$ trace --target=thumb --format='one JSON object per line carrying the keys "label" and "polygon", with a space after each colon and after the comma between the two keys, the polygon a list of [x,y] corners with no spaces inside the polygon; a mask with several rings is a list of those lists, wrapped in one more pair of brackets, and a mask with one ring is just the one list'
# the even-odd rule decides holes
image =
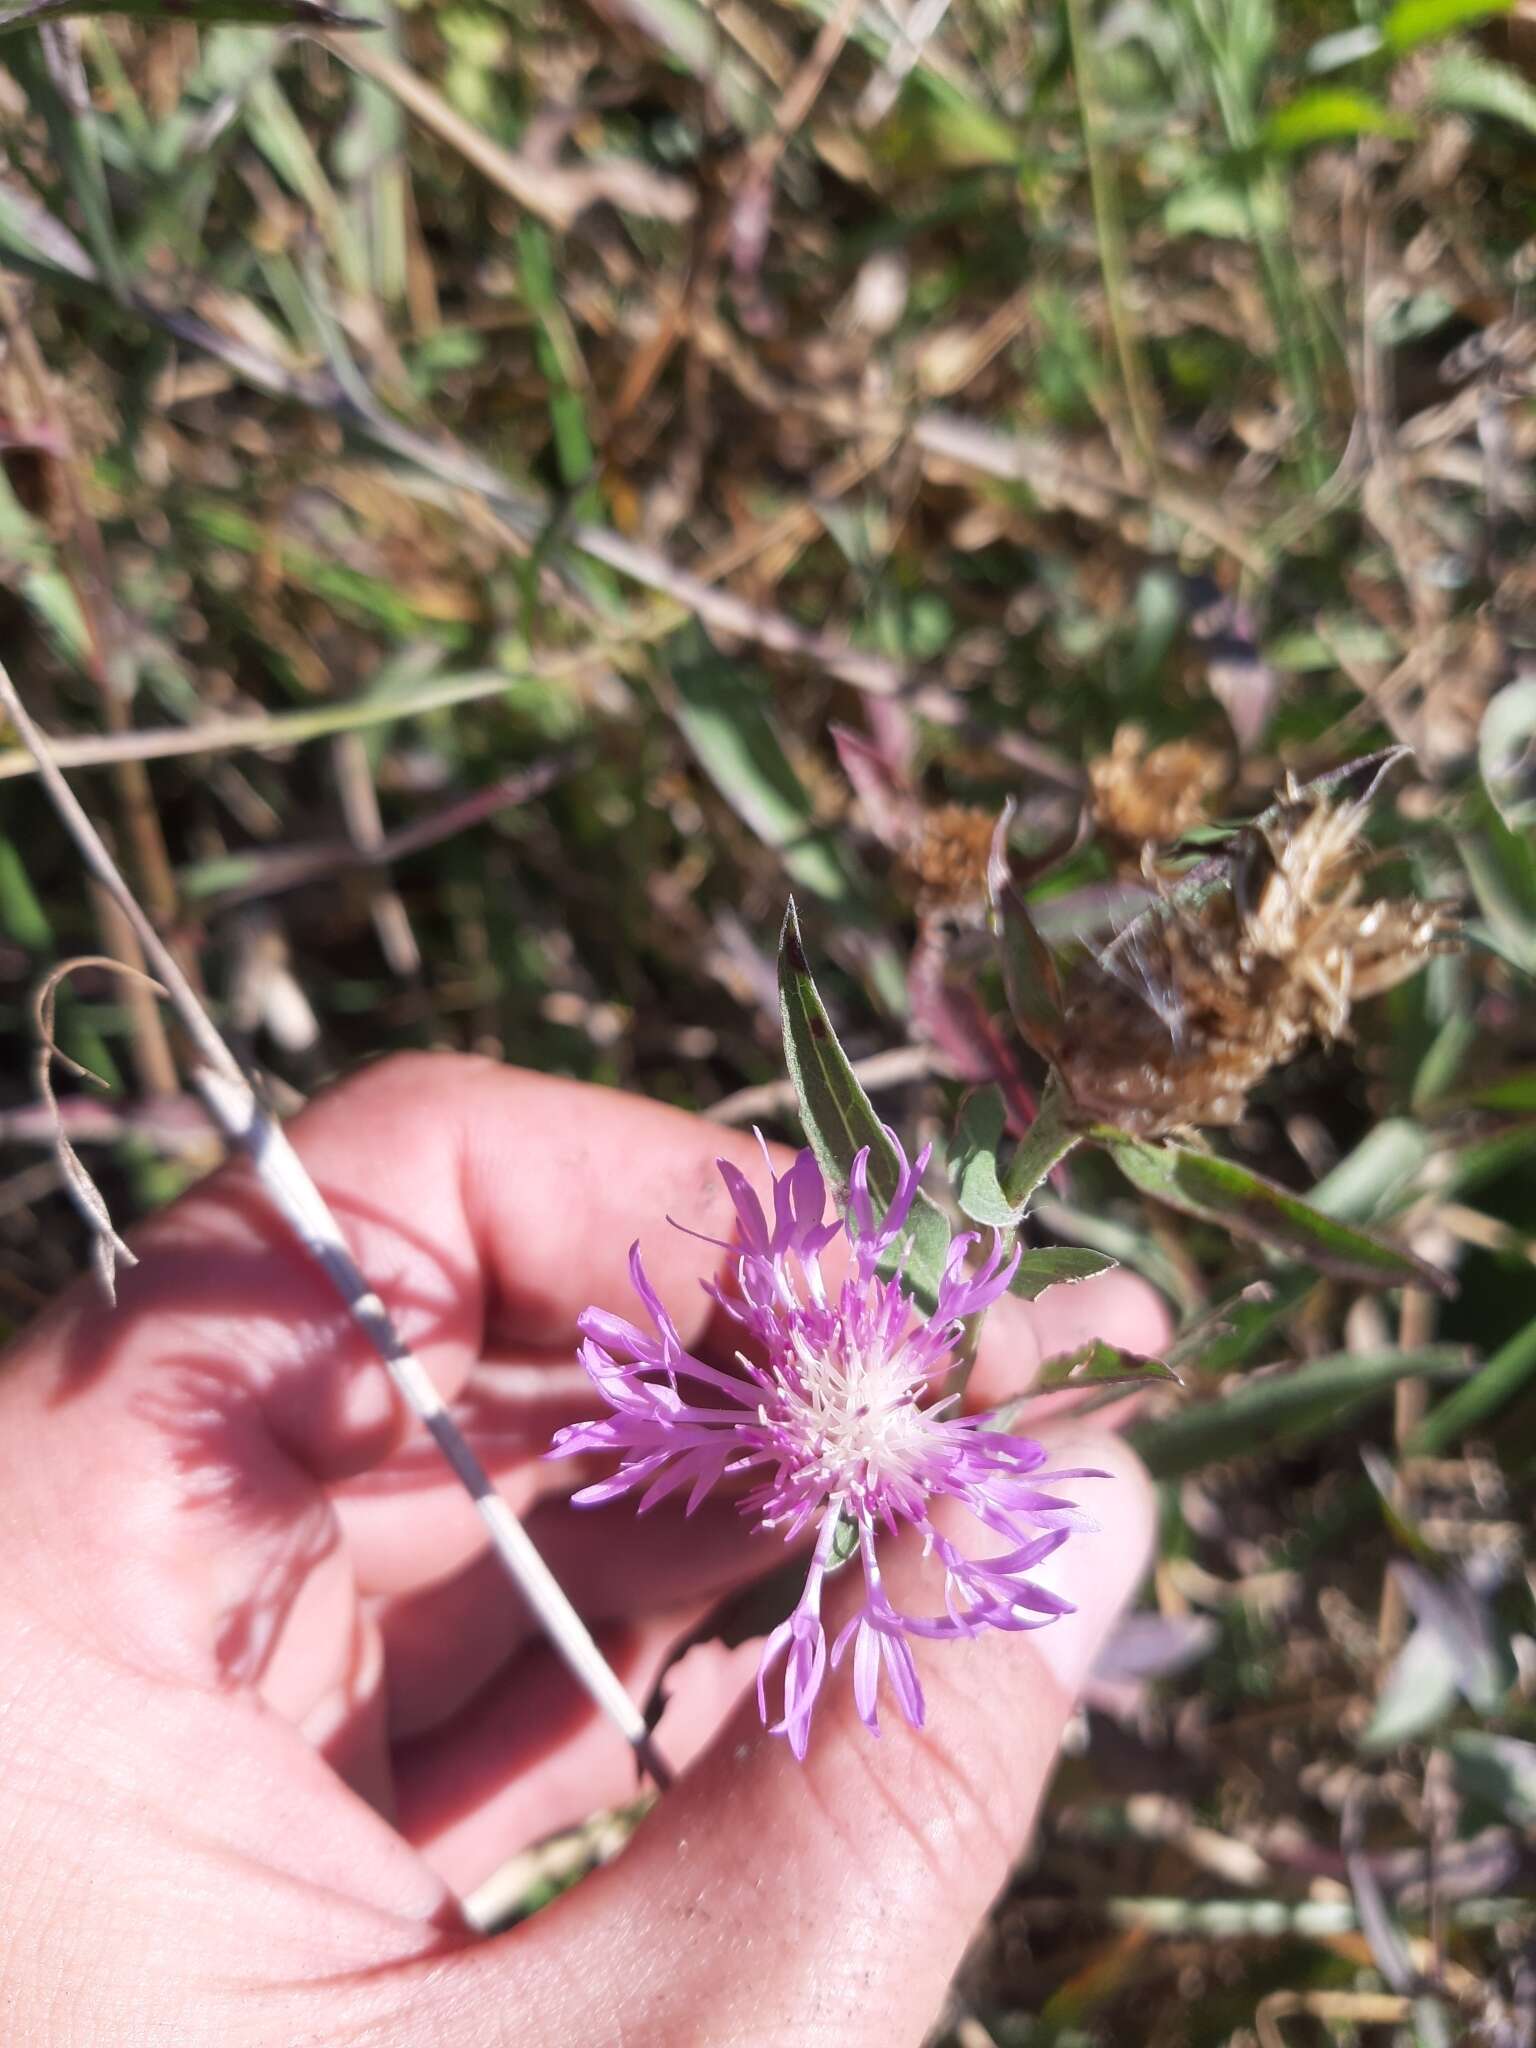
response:
{"label": "thumb", "polygon": [[[1053,1464],[1096,1467],[1109,1476],[1081,1490],[1100,1527],[1076,1534],[1034,1575],[1076,1603],[1076,1611],[1035,1632],[916,1646],[929,1706],[925,1730],[913,1732],[892,1709],[877,1742],[857,1719],[847,1667],[827,1678],[803,1765],[761,1727],[749,1701],[649,1818],[622,1857],[515,1933],[462,1959],[494,1980],[482,1987],[493,2006],[513,1999],[525,2040],[628,2040],[670,2048],[832,2043],[838,2048],[897,2048],[923,2040],[974,1930],[1020,1853],[1055,1761],[1060,1735],[1101,1644],[1141,1578],[1152,1542],[1153,1490],[1133,1453],[1120,1441],[1075,1432],[1052,1443]],[[887,1573],[896,1604],[932,1611],[935,1566],[893,1544]]]}

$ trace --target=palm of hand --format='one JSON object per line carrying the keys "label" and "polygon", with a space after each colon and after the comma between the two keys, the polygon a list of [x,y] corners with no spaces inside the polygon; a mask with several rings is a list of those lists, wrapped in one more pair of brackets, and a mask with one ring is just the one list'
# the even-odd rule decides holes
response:
{"label": "palm of hand", "polygon": [[[1119,1452],[1119,1469],[1075,1617],[1032,1640],[955,1645],[926,1668],[939,1742],[894,1732],[876,1753],[837,1698],[800,1768],[743,1711],[668,1797],[620,1860],[513,1936],[476,1944],[456,1899],[519,1845],[628,1793],[633,1772],[484,1559],[474,1514],[405,1425],[379,1369],[241,1172],[224,1172],[146,1231],[115,1315],[77,1291],[26,1336],[0,1384],[0,1638],[0,1812],[8,1823],[0,1884],[0,2001],[14,2042],[437,2041],[916,2041],[1028,1822],[1074,1683],[1137,1575],[1146,1540],[1146,1495]],[[591,1409],[591,1396],[570,1361],[575,1314],[590,1301],[625,1304],[627,1245],[643,1228],[653,1275],[693,1341],[710,1346],[701,1244],[655,1226],[667,1210],[708,1231],[719,1219],[716,1150],[753,1169],[749,1143],[633,1100],[454,1060],[403,1060],[367,1074],[307,1112],[294,1134],[369,1273],[442,1389],[466,1403],[472,1436],[632,1688],[647,1686],[671,1642],[721,1591],[769,1561],[727,1502],[636,1523],[572,1511],[559,1496],[570,1476],[537,1463],[554,1424]],[[1011,1391],[1040,1354],[1096,1329],[1149,1348],[1157,1314],[1139,1288],[1112,1282],[991,1325],[979,1377]],[[673,1758],[691,1756],[727,1712],[740,1670],[703,1658],[662,1725]]]}

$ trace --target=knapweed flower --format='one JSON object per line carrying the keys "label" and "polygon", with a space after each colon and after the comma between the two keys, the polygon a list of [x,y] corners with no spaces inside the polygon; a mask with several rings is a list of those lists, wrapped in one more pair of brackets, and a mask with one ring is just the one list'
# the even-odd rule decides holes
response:
{"label": "knapweed flower", "polygon": [[[928,1152],[910,1166],[891,1133],[900,1178],[884,1217],[876,1221],[865,1149],[852,1164],[845,1220],[827,1217],[827,1186],[809,1150],[772,1181],[772,1220],[737,1167],[718,1162],[735,1209],[734,1286],[707,1289],[744,1334],[731,1371],[692,1356],[646,1276],[637,1243],[630,1255],[632,1282],[654,1329],[594,1308],[581,1317],[581,1360],[611,1414],[558,1431],[550,1456],[616,1452],[618,1469],[573,1497],[592,1505],[638,1490],[640,1512],[685,1489],[690,1514],[720,1482],[749,1474],[740,1512],[789,1545],[815,1526],[806,1584],[794,1611],[767,1639],[758,1674],[762,1718],[804,1758],[815,1704],[828,1670],[850,1653],[857,1712],[877,1733],[877,1694],[883,1673],[909,1723],[921,1727],[925,1708],[911,1643],[1038,1627],[1073,1609],[1029,1576],[1075,1529],[1093,1526],[1080,1509],[1047,1490],[1054,1482],[1100,1474],[1046,1471],[1043,1445],[993,1428],[990,1416],[957,1416],[954,1400],[931,1401],[968,1322],[1006,1291],[1017,1264],[998,1239],[975,1271],[965,1269],[975,1236],[954,1239],[931,1314],[923,1314],[893,1271]],[[906,1529],[916,1531],[942,1582],[932,1613],[910,1614],[896,1605],[881,1573],[880,1542]],[[821,1612],[826,1577],[856,1552],[862,1569],[863,1599],[829,1646]],[[980,1557],[965,1553],[930,1515],[940,1498],[953,1499],[1001,1544]],[[834,1287],[823,1272],[822,1255],[844,1233],[849,1244],[846,1276]],[[782,1713],[770,1723],[768,1680],[782,1657]]]}
{"label": "knapweed flower", "polygon": [[1144,729],[1130,722],[1117,728],[1109,751],[1087,762],[1087,776],[1094,821],[1100,832],[1120,846],[1138,851],[1147,844],[1170,844],[1204,821],[1211,806],[1232,778],[1228,759],[1219,749],[1199,740],[1175,740],[1151,747]]}
{"label": "knapweed flower", "polygon": [[1240,1122],[1252,1089],[1316,1038],[1328,1043],[1347,1037],[1353,1005],[1398,986],[1454,940],[1455,923],[1446,905],[1414,899],[1372,899],[1365,894],[1369,860],[1361,837],[1375,784],[1355,799],[1291,787],[1278,805],[1238,835],[1219,875],[1202,888],[1182,883],[1136,920],[1101,954],[1078,962],[1067,982],[1060,1016],[1035,1046],[1053,1061],[1077,1110],[1147,1138]]}

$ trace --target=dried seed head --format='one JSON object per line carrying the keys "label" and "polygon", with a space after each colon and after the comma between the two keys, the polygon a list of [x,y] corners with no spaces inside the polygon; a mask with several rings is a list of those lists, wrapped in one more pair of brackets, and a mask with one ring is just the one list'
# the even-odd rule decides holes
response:
{"label": "dried seed head", "polygon": [[1071,1095],[1082,1109],[1144,1136],[1236,1123],[1254,1086],[1315,1037],[1331,1042],[1347,1034],[1353,1003],[1395,987],[1451,941],[1456,925],[1446,908],[1418,901],[1362,901],[1366,854],[1358,836],[1368,803],[1292,791],[1287,800],[1242,835],[1225,875],[1203,890],[1172,890],[1100,955],[1081,963],[1068,980],[1060,1042],[1052,1052]]}
{"label": "dried seed head", "polygon": [[1109,753],[1090,762],[1087,769],[1095,821],[1103,835],[1136,849],[1147,843],[1169,844],[1207,817],[1210,804],[1230,780],[1227,758],[1217,749],[1196,740],[1177,740],[1149,749],[1144,729],[1127,723],[1116,731]]}
{"label": "dried seed head", "polygon": [[906,863],[917,886],[918,908],[925,913],[963,914],[980,920],[985,911],[988,863],[996,821],[995,814],[971,806],[948,804],[924,814]]}

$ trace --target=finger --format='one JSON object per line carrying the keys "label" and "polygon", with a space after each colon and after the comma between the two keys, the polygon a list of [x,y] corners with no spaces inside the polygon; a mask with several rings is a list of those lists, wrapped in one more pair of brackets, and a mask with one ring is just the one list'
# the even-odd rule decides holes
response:
{"label": "finger", "polygon": [[[136,1236],[142,1264],[124,1278],[115,1312],[80,1289],[25,1337],[0,1388],[0,1490],[39,1537],[13,1569],[36,1573],[39,1605],[76,1610],[178,1673],[255,1682],[274,1654],[285,1620],[337,1543],[336,1521],[317,1482],[371,1463],[396,1443],[408,1420],[329,1288],[242,1166],[226,1168]],[[361,1265],[441,1385],[460,1384],[497,1318],[521,1320],[526,1342],[568,1341],[586,1303],[628,1306],[627,1246],[643,1229],[654,1240],[653,1269],[687,1332],[699,1328],[709,1306],[698,1287],[718,1255],[697,1240],[652,1226],[668,1208],[720,1229],[724,1197],[712,1164],[717,1151],[753,1165],[753,1142],[653,1104],[468,1060],[422,1056],[392,1061],[357,1078],[296,1119],[292,1140],[336,1210]],[[290,1704],[325,1675],[285,1646],[284,1702]],[[327,1641],[338,1681],[349,1637],[330,1611],[311,1648]],[[417,1549],[421,1579],[453,1565],[423,1543]],[[452,1535],[462,1545],[466,1505]]]}
{"label": "finger", "polygon": [[[1143,1571],[1152,1529],[1151,1491],[1131,1453],[1112,1438],[1062,1442],[1056,1455],[1109,1471],[1096,1502],[1100,1533],[1074,1535],[1055,1558],[1054,1584],[1078,1602],[1078,1611],[1026,1637],[995,1635],[930,1648],[922,1668],[930,1706],[927,1730],[916,1734],[894,1718],[876,1743],[857,1720],[845,1674],[830,1681],[803,1766],[744,1708],[642,1828],[624,1856],[515,1933],[461,1960],[453,1994],[468,2010],[477,1992],[498,2009],[513,1992],[530,2038],[577,2039],[596,2014],[622,2015],[625,2035],[672,2044],[823,2042],[843,2048],[916,2048],[976,1926],[1019,1853],[1055,1759],[1060,1732],[1094,1656]],[[911,1549],[891,1559],[897,1600],[919,1601],[922,1565]]]}
{"label": "finger", "polygon": [[[633,1756],[616,1743],[580,1687],[547,1645],[532,1645],[438,1729],[393,1750],[394,1824],[461,1897],[480,1885],[524,1847],[634,1798],[638,1788]],[[689,1765],[751,1685],[756,1646],[743,1656],[716,1643],[700,1643],[665,1676],[665,1706],[654,1734],[674,1771]],[[684,1613],[631,1628],[600,1630],[598,1641],[635,1698],[648,1698],[694,1616]]]}
{"label": "finger", "polygon": [[[547,1504],[530,1516],[527,1527],[546,1561],[591,1626],[674,1613],[677,1607],[706,1605],[785,1558],[784,1545],[754,1529],[729,1502],[705,1501],[692,1518],[658,1513],[638,1522],[624,1509],[585,1511]],[[491,1555],[485,1554],[443,1583],[382,1603],[378,1611],[389,1674],[391,1728],[398,1738],[421,1734],[455,1713],[538,1634],[537,1621]]]}
{"label": "finger", "polygon": [[[353,1551],[366,1556],[370,1588],[402,1594],[384,1603],[382,1618],[389,1665],[392,1723],[399,1734],[417,1734],[461,1707],[535,1632],[531,1616],[483,1546],[481,1532],[462,1497],[438,1483],[427,1506],[402,1516],[393,1488],[364,1479],[347,1490],[339,1502]],[[673,1507],[627,1525],[618,1541],[610,1512],[568,1512],[552,1501],[534,1506],[540,1487],[567,1483],[558,1467],[510,1472],[503,1484],[520,1510],[531,1510],[530,1526],[557,1576],[590,1622],[641,1614],[740,1584],[781,1559],[728,1502],[709,1502],[688,1520]],[[972,1408],[993,1405],[1028,1389],[1043,1359],[1077,1347],[1094,1334],[1138,1352],[1152,1352],[1164,1342],[1170,1324],[1158,1296],[1138,1278],[1115,1271],[1072,1288],[1053,1288],[1032,1305],[1006,1297],[989,1312],[967,1402]],[[460,1567],[423,1586],[419,1577],[423,1512],[462,1530]],[[1083,1398],[1072,1393],[1043,1398],[1021,1416],[1019,1427],[1039,1428],[1046,1416]],[[436,1538],[448,1555],[448,1531],[442,1527]]]}

